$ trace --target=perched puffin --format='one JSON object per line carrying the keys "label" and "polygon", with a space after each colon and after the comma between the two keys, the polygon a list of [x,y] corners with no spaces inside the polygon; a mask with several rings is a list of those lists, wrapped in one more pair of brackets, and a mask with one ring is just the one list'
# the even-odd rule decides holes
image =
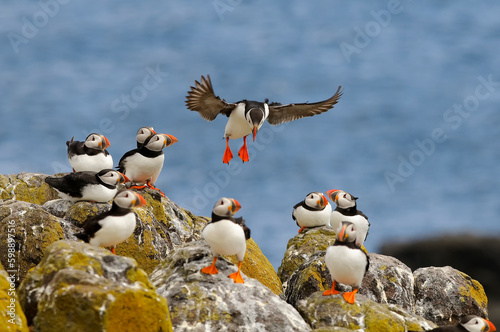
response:
{"label": "perched puffin", "polygon": [[73,136],[71,140],[66,142],[69,162],[72,167],[74,172],[85,171],[91,171],[98,172],[104,169],[108,169],[113,168],[113,160],[107,149],[110,145],[109,141],[104,135],[93,133],[86,137],[85,142],[75,141]]}
{"label": "perched puffin", "polygon": [[478,316],[472,315],[469,315],[462,317],[459,324],[455,326],[444,326],[433,329],[427,331],[442,332],[489,332],[496,331],[495,326],[489,321]]}
{"label": "perched puffin", "polygon": [[44,181],[57,190],[61,198],[73,201],[81,201],[85,200],[97,202],[107,202],[114,198],[118,190],[118,184],[129,181],[124,175],[112,169],[105,169],[98,172],[86,171],[82,172],[70,173],[62,177],[46,177]]}
{"label": "perched puffin", "polygon": [[335,94],[330,98],[321,102],[313,103],[285,104],[275,103],[261,102],[244,100],[234,103],[229,103],[215,95],[209,75],[208,74],[206,79],[201,75],[201,83],[195,80],[195,87],[191,86],[191,90],[188,93],[186,105],[189,110],[199,112],[204,119],[211,121],[215,119],[218,114],[223,114],[229,117],[225,130],[226,147],[223,159],[223,163],[228,163],[232,159],[233,155],[229,147],[229,139],[237,139],[243,137],[243,145],[240,149],[238,155],[244,163],[249,161],[246,139],[249,134],[253,133],[253,140],[255,141],[256,134],[263,124],[266,119],[272,125],[276,125],[305,117],[316,115],[327,111],[335,105],[342,94],[340,85]]}
{"label": "perched puffin", "polygon": [[359,198],[341,190],[333,189],[326,192],[326,194],[337,206],[333,212],[331,213],[330,220],[331,225],[336,232],[342,220],[343,221],[350,221],[356,225],[357,239],[356,243],[358,246],[362,246],[367,237],[370,224],[366,215],[361,211],[357,210],[356,200]]}
{"label": "perched puffin", "polygon": [[146,201],[141,195],[129,190],[119,192],[115,197],[111,209],[86,221],[83,227],[83,232],[73,234],[85,242],[95,246],[112,247],[111,252],[115,255],[115,246],[120,243],[128,239],[133,233],[136,226],[136,216],[132,210],[133,207],[139,207],[145,205]]}
{"label": "perched puffin", "polygon": [[227,198],[223,197],[217,201],[212,212],[212,220],[206,226],[202,232],[202,235],[211,248],[214,254],[213,261],[211,265],[202,269],[201,272],[208,274],[217,274],[218,271],[215,265],[218,255],[236,255],[238,262],[238,271],[228,276],[236,283],[245,283],[240,273],[242,264],[246,251],[246,242],[250,237],[250,230],[246,225],[242,217],[236,218],[232,217],[241,207],[240,203],[235,199]]}
{"label": "perched puffin", "polygon": [[154,134],[146,139],[142,147],[126,152],[119,161],[118,170],[124,174],[131,182],[143,184],[146,185],[131,187],[134,188],[141,189],[147,186],[152,189],[157,190],[164,196],[164,194],[159,189],[154,187],[154,185],[162,169],[164,161],[164,154],[162,150],[178,141],[174,136],[165,134]]}
{"label": "perched puffin", "polygon": [[136,137],[137,144],[137,148],[140,149],[144,144],[144,143],[147,139],[148,138],[156,133],[153,128],[154,127],[141,127],[138,131]]}
{"label": "perched puffin", "polygon": [[332,288],[323,292],[324,296],[340,294],[335,288],[336,282],[352,286],[354,290],[342,294],[344,299],[352,305],[355,301],[355,296],[363,280],[365,274],[369,267],[369,259],[367,255],[355,242],[357,235],[355,225],[350,222],[343,221],[336,237],[335,243],[326,249],[325,262],[332,278]]}
{"label": "perched puffin", "polygon": [[327,198],[321,192],[310,192],[304,200],[296,204],[293,208],[292,217],[300,228],[299,233],[303,231],[306,228],[313,227],[330,225],[330,215],[332,211],[331,205],[328,202]]}

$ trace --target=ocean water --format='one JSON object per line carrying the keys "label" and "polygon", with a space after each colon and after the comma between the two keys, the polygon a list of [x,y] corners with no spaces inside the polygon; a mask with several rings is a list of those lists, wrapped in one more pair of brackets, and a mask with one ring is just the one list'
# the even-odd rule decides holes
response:
{"label": "ocean water", "polygon": [[[469,232],[492,235],[500,235],[500,54],[500,3],[491,0],[472,4],[450,1],[372,1],[368,2],[225,0],[198,1],[108,1],[42,0],[25,2],[3,1],[0,13],[0,173],[39,172],[50,174],[69,170],[65,142],[73,136],[81,141],[91,132],[101,132],[111,141],[110,151],[117,163],[124,152],[134,148],[137,128],[147,125],[177,137],[180,142],[166,149],[165,165],[157,184],[173,201],[199,215],[210,215],[213,204],[221,196],[234,197],[242,203],[239,215],[245,218],[255,240],[276,268],[280,265],[288,240],[299,231],[291,217],[292,207],[310,192],[342,189],[359,197],[358,206],[369,218],[372,226],[365,247],[375,253],[382,243],[454,233]],[[250,162],[243,165],[237,156],[229,165],[222,164],[225,118],[221,117],[210,123],[185,108],[184,100],[189,87],[206,74],[210,74],[216,94],[230,102],[246,99],[278,101],[284,103],[314,102],[331,97],[340,84],[345,92],[336,107],[325,114],[274,127],[265,123],[254,142],[249,141]],[[235,156],[243,140],[229,142]]]}

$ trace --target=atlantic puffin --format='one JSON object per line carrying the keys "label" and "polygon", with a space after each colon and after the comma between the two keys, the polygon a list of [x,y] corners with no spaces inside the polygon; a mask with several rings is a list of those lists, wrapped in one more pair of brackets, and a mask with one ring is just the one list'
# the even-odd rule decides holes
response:
{"label": "atlantic puffin", "polygon": [[73,201],[80,201],[107,202],[114,198],[118,190],[118,185],[128,181],[128,179],[124,175],[117,171],[112,169],[105,169],[98,172],[89,171],[70,173],[62,177],[53,177],[49,176],[45,178],[45,182],[54,188],[58,193],[61,198]]}
{"label": "atlantic puffin", "polygon": [[327,248],[325,258],[326,265],[331,275],[332,281],[332,285],[331,289],[324,291],[323,296],[335,295],[340,293],[335,288],[337,282],[343,284],[352,286],[354,290],[342,294],[343,298],[352,305],[355,301],[355,295],[361,286],[365,274],[369,267],[369,257],[355,242],[357,235],[355,225],[350,222],[343,221],[336,236],[336,240],[333,245]]}
{"label": "atlantic puffin", "polygon": [[356,201],[359,198],[341,190],[333,189],[326,192],[326,194],[337,206],[331,214],[330,219],[331,226],[336,231],[342,221],[350,221],[356,225],[357,239],[357,245],[362,246],[367,237],[370,225],[368,218],[363,212],[357,209],[357,205]]}
{"label": "atlantic puffin", "polygon": [[140,149],[144,144],[144,143],[148,138],[156,133],[153,128],[154,127],[142,127],[137,131],[136,138],[137,144],[137,148]]}
{"label": "atlantic puffin", "polygon": [[83,227],[83,232],[73,234],[78,238],[89,244],[94,246],[111,247],[111,252],[115,255],[115,246],[128,239],[133,233],[137,224],[136,216],[132,208],[146,205],[146,201],[142,196],[135,192],[130,190],[120,191],[115,197],[111,209],[108,211],[87,220]]}
{"label": "atlantic puffin", "polygon": [[238,262],[238,268],[237,272],[230,274],[229,278],[233,279],[235,283],[244,283],[241,273],[241,267],[246,251],[246,242],[250,237],[250,230],[246,225],[242,217],[234,218],[234,214],[242,207],[236,199],[222,197],[215,204],[212,211],[212,218],[209,224],[202,230],[202,236],[209,245],[214,254],[213,261],[211,265],[202,269],[201,272],[207,274],[217,274],[218,271],[215,265],[217,260],[218,255],[236,255]]}
{"label": "atlantic puffin", "polygon": [[186,98],[186,105],[189,110],[198,112],[205,120],[212,121],[220,114],[226,115],[229,118],[225,128],[226,149],[223,158],[223,163],[228,163],[232,159],[233,155],[229,147],[229,139],[237,139],[243,137],[243,145],[238,152],[238,156],[245,162],[249,161],[246,139],[249,134],[253,133],[253,140],[255,141],[256,134],[263,124],[266,119],[272,125],[276,125],[294,120],[319,114],[327,111],[335,105],[342,94],[340,85],[335,94],[330,98],[321,102],[290,104],[283,105],[279,103],[269,103],[267,99],[263,102],[244,100],[234,103],[229,103],[215,95],[209,75],[207,77],[201,76],[201,83],[195,80],[195,87],[192,86]]}
{"label": "atlantic puffin", "polygon": [[113,161],[112,157],[106,149],[110,146],[110,142],[104,135],[93,133],[88,135],[84,142],[74,140],[73,136],[71,140],[66,142],[68,158],[69,162],[72,167],[74,172],[85,171],[93,171],[98,172],[104,169],[108,169],[113,168]]}
{"label": "atlantic puffin", "polygon": [[164,154],[162,150],[178,141],[174,136],[166,134],[161,134],[157,133],[147,138],[142,147],[126,152],[119,161],[118,170],[124,174],[131,182],[145,185],[132,187],[130,188],[143,189],[147,186],[152,189],[157,190],[164,196],[163,192],[154,186],[155,183],[162,169],[164,161]]}
{"label": "atlantic puffin", "polygon": [[298,233],[301,233],[306,228],[313,227],[330,225],[330,216],[332,209],[326,197],[320,192],[311,192],[306,196],[304,200],[296,204],[293,208],[292,217],[300,228]]}
{"label": "atlantic puffin", "polygon": [[472,315],[469,315],[462,317],[459,324],[455,326],[444,326],[433,329],[427,332],[491,332],[496,331],[495,326],[489,321],[478,316]]}

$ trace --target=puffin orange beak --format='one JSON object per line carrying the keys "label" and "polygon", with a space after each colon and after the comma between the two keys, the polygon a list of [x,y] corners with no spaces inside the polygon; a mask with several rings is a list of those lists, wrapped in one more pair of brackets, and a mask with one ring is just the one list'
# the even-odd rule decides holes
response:
{"label": "puffin orange beak", "polygon": [[136,198],[133,203],[134,208],[135,207],[138,207],[143,206],[147,204],[146,201],[143,196],[134,192]]}
{"label": "puffin orange beak", "polygon": [[496,329],[494,325],[490,321],[486,320],[487,325],[488,323],[489,329],[488,331],[493,332],[491,331],[496,331]]}
{"label": "puffin orange beak", "polygon": [[233,204],[228,208],[233,214],[237,212],[241,207],[241,204],[235,199],[231,199],[231,200]]}
{"label": "puffin orange beak", "polygon": [[163,134],[167,139],[166,146],[169,146],[179,141],[178,140],[178,139],[172,135],[167,134]]}
{"label": "puffin orange beak", "polygon": [[348,237],[348,233],[347,235],[346,229],[347,225],[343,225],[340,232],[338,238],[339,236],[339,238],[342,242],[346,240]]}
{"label": "puffin orange beak", "polygon": [[253,141],[255,141],[256,135],[256,134],[258,130],[257,126],[254,126],[253,131]]}
{"label": "puffin orange beak", "polygon": [[[105,149],[109,147],[110,145],[110,143],[108,139],[104,136],[101,137],[104,139],[104,144],[105,142],[103,149]],[[102,145],[102,142],[101,143]]]}
{"label": "puffin orange beak", "polygon": [[129,178],[124,175],[125,174],[119,173],[120,175],[120,181],[118,182],[123,183],[130,182]]}
{"label": "puffin orange beak", "polygon": [[328,203],[328,202],[327,198],[323,195],[321,195],[319,200],[317,202],[318,205],[322,207],[325,207]]}
{"label": "puffin orange beak", "polygon": [[336,194],[334,197],[333,194],[335,193],[339,191],[341,191],[337,189],[334,189],[326,191],[326,195],[333,201],[336,201]]}

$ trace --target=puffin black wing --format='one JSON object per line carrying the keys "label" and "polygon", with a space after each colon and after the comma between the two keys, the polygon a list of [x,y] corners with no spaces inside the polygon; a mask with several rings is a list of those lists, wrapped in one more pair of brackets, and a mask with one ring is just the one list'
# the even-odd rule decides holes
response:
{"label": "puffin black wing", "polygon": [[45,182],[56,189],[60,191],[73,197],[82,197],[82,188],[86,185],[99,183],[96,178],[96,172],[88,171],[81,171],[83,172],[70,173],[62,177],[49,177],[45,178]]}
{"label": "puffin black wing", "polygon": [[126,158],[136,153],[138,153],[139,149],[134,149],[125,153],[121,158],[117,167],[116,167],[119,172],[124,173],[125,171],[125,163],[124,163]]}
{"label": "puffin black wing", "polygon": [[249,228],[245,225],[245,220],[241,217],[237,217],[239,218],[234,218],[234,222],[242,227],[244,231],[245,237],[246,240],[250,239],[251,236],[251,232]]}
{"label": "puffin black wing", "polygon": [[325,112],[332,108],[338,101],[342,94],[341,87],[340,85],[337,91],[331,98],[320,102],[282,105],[275,103],[269,104],[269,112],[268,121],[272,126],[306,117],[313,116]]}
{"label": "puffin black wing", "polygon": [[201,75],[201,83],[195,80],[195,87],[191,86],[191,89],[186,97],[186,105],[189,110],[199,112],[204,119],[211,121],[215,119],[219,113],[229,116],[230,112],[238,105],[234,103],[227,103],[225,100],[215,96],[209,74],[206,79]]}

